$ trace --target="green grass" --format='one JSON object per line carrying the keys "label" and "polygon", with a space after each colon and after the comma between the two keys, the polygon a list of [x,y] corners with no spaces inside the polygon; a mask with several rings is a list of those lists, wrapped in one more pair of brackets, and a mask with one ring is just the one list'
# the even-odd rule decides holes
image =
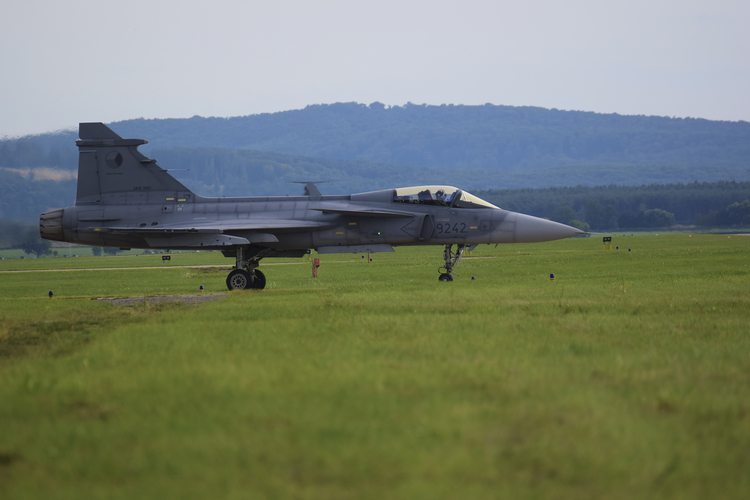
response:
{"label": "green grass", "polygon": [[[269,284],[265,291],[233,292],[225,299],[196,306],[175,304],[117,307],[90,299],[98,297],[195,293],[201,283],[209,293],[225,290],[222,269],[176,269],[0,273],[0,496],[4,498],[640,498],[746,498],[750,493],[750,362],[748,236],[678,235],[613,236],[613,250],[602,250],[601,240],[589,238],[534,245],[482,246],[456,269],[462,276],[452,283],[437,282],[441,248],[398,249],[394,254],[374,254],[370,264],[357,255],[324,255],[318,280],[311,278],[309,264],[262,264]],[[232,264],[214,252],[183,257],[186,264]],[[123,257],[122,267],[138,266],[142,257]]]}

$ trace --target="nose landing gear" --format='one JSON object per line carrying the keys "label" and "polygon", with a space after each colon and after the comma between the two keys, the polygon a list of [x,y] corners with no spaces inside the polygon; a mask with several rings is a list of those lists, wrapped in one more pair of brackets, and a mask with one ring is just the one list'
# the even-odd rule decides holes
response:
{"label": "nose landing gear", "polygon": [[[451,275],[460,276],[453,271],[453,267],[459,264],[461,258],[466,247],[466,245],[462,244],[457,245],[457,249],[454,254],[452,250],[452,244],[446,244],[443,254],[445,262],[443,266],[440,268],[441,272],[439,277],[439,281],[453,281],[453,276]],[[443,268],[446,272],[442,272]]]}

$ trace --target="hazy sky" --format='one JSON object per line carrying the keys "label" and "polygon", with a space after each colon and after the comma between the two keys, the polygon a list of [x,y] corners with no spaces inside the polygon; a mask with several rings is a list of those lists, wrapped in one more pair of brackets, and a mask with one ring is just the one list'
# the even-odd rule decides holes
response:
{"label": "hazy sky", "polygon": [[750,4],[749,0],[609,1],[525,0],[332,1],[130,0],[125,1],[43,0],[6,0],[0,6],[0,138],[77,127],[78,121],[114,121],[142,117],[237,116],[302,108],[309,104],[341,102],[428,103],[528,105],[573,110],[750,121]]}

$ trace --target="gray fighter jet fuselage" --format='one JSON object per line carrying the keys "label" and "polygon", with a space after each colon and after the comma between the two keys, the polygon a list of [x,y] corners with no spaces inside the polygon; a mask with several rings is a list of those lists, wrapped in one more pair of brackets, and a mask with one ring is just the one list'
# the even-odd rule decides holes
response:
{"label": "gray fighter jet fuselage", "polygon": [[452,281],[453,269],[467,247],[484,244],[541,242],[583,234],[576,228],[526,215],[503,210],[462,190],[449,186],[423,186],[383,190],[344,196],[322,196],[314,183],[306,183],[307,196],[210,198],[195,194],[136,148],[146,140],[122,138],[102,123],[80,123],[78,184],[75,206],[44,212],[39,219],[42,238],[94,246],[178,250],[221,250],[225,256],[236,258],[236,264],[226,280],[229,289],[265,288],[265,276],[257,267],[263,257],[301,257],[312,248],[321,254],[391,252],[394,246],[421,245],[445,245],[441,281]]}

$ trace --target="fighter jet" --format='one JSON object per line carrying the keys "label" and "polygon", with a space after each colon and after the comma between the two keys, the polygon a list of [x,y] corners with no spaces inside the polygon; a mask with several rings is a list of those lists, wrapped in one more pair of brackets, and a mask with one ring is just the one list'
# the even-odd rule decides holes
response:
{"label": "fighter jet", "polygon": [[102,123],[79,123],[79,151],[78,181],[75,206],[44,212],[40,217],[41,238],[95,246],[175,250],[220,250],[224,256],[235,258],[235,265],[225,281],[229,289],[263,289],[267,280],[259,267],[261,259],[275,257],[301,257],[313,249],[320,254],[393,252],[395,246],[424,245],[442,245],[444,263],[439,270],[439,281],[453,281],[455,267],[466,250],[480,244],[519,243],[550,241],[579,235],[582,231],[566,225],[502,209],[456,187],[436,185],[389,189],[349,195],[323,196],[313,182],[306,182],[306,196],[244,197],[206,198],[194,193],[137,149],[148,141],[141,139],[124,139]]}

